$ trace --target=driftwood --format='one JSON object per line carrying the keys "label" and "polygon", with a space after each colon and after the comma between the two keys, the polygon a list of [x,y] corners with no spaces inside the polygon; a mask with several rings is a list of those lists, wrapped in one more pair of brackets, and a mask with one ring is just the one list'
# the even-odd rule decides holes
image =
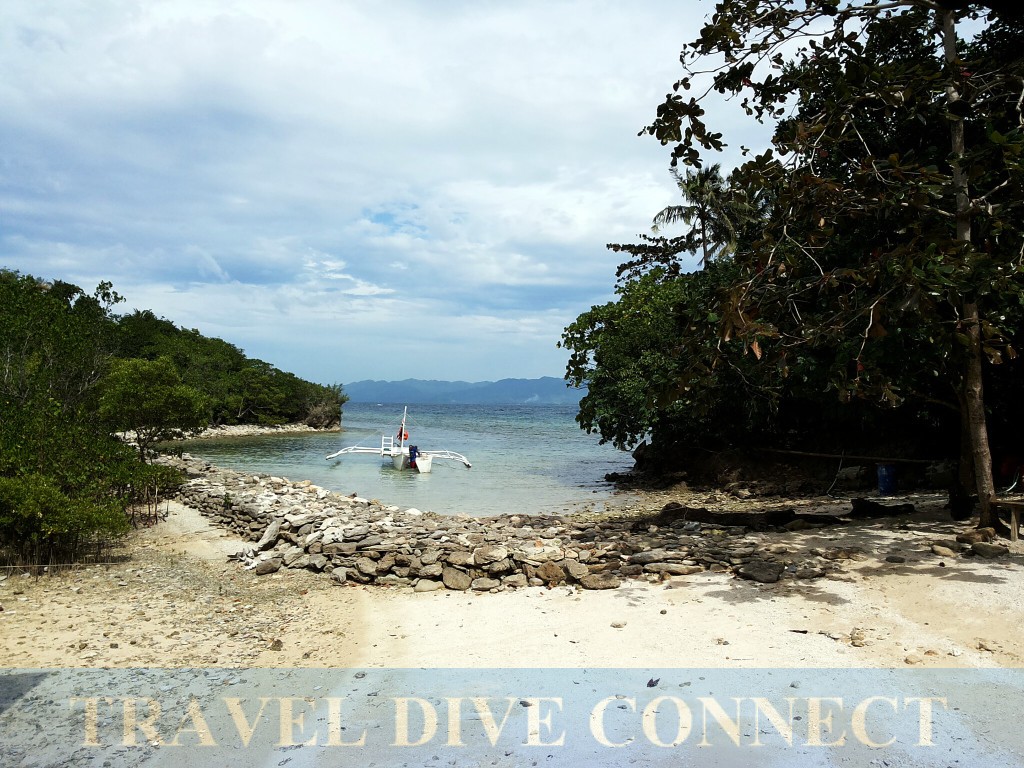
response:
{"label": "driftwood", "polygon": [[936,463],[940,460],[932,459],[920,459],[870,456],[803,451],[776,449],[762,449],[766,452],[783,455],[813,458],[819,458],[870,462],[888,464],[919,464],[924,465]]}
{"label": "driftwood", "polygon": [[755,530],[760,530],[785,526],[797,520],[803,520],[809,523],[832,525],[843,524],[844,520],[836,515],[799,513],[791,509],[778,509],[759,512],[714,511],[705,508],[687,507],[675,502],[670,502],[649,522],[659,525],[669,525],[679,522],[691,522],[706,523],[727,526],[746,527]]}
{"label": "driftwood", "polygon": [[851,512],[841,515],[810,513],[799,513],[792,509],[778,509],[755,512],[717,511],[681,505],[677,502],[671,502],[663,507],[657,515],[641,524],[653,524],[666,526],[689,522],[713,524],[731,527],[744,527],[756,530],[786,527],[797,520],[816,525],[841,525],[853,519],[871,519],[910,514],[916,510],[912,504],[900,504],[888,505],[861,498],[852,499]]}
{"label": "driftwood", "polygon": [[874,519],[915,513],[916,509],[913,504],[908,503],[887,505],[864,498],[855,498],[851,500],[852,509],[848,517],[855,519]]}

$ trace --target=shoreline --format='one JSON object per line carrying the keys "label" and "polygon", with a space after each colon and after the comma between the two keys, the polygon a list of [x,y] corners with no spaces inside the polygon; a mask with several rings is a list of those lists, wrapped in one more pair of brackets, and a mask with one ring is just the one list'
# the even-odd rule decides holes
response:
{"label": "shoreline", "polygon": [[[1024,608],[1024,552],[1019,541],[1005,557],[991,559],[935,550],[937,540],[946,541],[971,528],[943,518],[936,499],[919,499],[919,510],[900,519],[867,521],[839,528],[747,533],[743,539],[786,554],[817,553],[834,565],[827,578],[783,579],[768,584],[738,577],[734,569],[679,573],[643,571],[640,579],[624,579],[616,589],[586,590],[579,583],[418,592],[411,585],[340,583],[326,574],[286,567],[261,577],[227,557],[253,543],[214,524],[196,509],[174,501],[167,504],[167,520],[132,533],[125,543],[122,562],[78,568],[38,579],[14,574],[0,582],[0,599],[6,630],[0,642],[0,666],[26,668],[57,667],[514,667],[518,668],[627,667],[977,667],[1024,666],[1024,640],[1017,631]],[[654,509],[668,496],[686,500],[694,492],[667,489],[651,494],[624,515]]]}
{"label": "shoreline", "polygon": [[199,433],[182,439],[192,440],[263,436],[320,433],[339,433],[344,432],[340,424],[333,427],[323,428],[315,428],[302,423],[290,423],[281,425],[266,426],[256,425],[213,425],[209,426]]}
{"label": "shoreline", "polygon": [[925,563],[883,566],[873,558],[852,562],[842,579],[816,583],[813,589],[791,583],[763,585],[712,572],[585,594],[572,587],[533,587],[490,594],[444,591],[423,594],[407,589],[358,585],[334,586],[327,578],[299,570],[260,577],[227,561],[225,554],[242,541],[217,529],[194,510],[172,502],[166,522],[132,534],[132,559],[112,566],[89,566],[39,579],[15,575],[0,584],[6,632],[0,643],[0,666],[23,668],[70,667],[426,667],[449,668],[695,667],[724,668],[975,667],[1024,666],[1024,643],[1019,638],[1021,581],[1019,563],[948,563],[948,575]]}

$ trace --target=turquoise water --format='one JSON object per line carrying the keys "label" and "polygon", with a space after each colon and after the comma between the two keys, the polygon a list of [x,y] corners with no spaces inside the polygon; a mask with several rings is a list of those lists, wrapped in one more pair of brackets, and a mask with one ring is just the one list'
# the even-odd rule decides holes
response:
{"label": "turquoise water", "polygon": [[487,515],[570,511],[588,503],[600,508],[615,490],[604,478],[607,473],[627,471],[633,464],[629,454],[599,443],[596,436],[584,434],[575,422],[576,406],[511,406],[433,405],[411,406],[407,426],[409,443],[423,450],[450,450],[466,455],[473,465],[471,470],[456,462],[435,460],[430,474],[398,470],[374,455],[354,455],[328,461],[323,457],[349,445],[379,447],[382,434],[395,435],[402,413],[402,405],[345,404],[342,433],[292,435],[188,441],[182,448],[219,466],[257,474],[282,476],[294,480],[308,479],[325,488],[400,506],[447,514]]}

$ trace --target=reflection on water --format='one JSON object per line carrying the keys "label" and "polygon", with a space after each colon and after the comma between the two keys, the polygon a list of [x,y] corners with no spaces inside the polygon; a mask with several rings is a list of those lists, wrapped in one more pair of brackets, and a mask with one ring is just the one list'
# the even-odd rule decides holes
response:
{"label": "reflection on water", "polygon": [[295,480],[308,479],[317,485],[346,494],[350,493],[396,505],[449,514],[489,515],[493,514],[557,512],[591,502],[599,504],[611,495],[613,488],[603,479],[607,473],[626,471],[632,464],[631,457],[582,432],[574,420],[576,408],[563,406],[505,406],[429,405],[411,407],[408,423],[409,443],[423,450],[449,449],[466,455],[474,466],[467,470],[461,463],[435,460],[431,474],[395,470],[391,464],[371,455],[350,455],[328,461],[323,457],[349,445],[379,446],[381,434],[396,434],[403,407],[391,405],[345,404],[342,433],[292,435],[189,441],[183,446],[186,451],[224,467],[262,475],[271,474]]}

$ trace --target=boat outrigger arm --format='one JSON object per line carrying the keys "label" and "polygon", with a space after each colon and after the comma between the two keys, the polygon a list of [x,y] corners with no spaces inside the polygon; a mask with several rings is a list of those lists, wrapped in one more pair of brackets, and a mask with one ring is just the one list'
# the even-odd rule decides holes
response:
{"label": "boat outrigger arm", "polygon": [[421,473],[430,473],[434,459],[459,461],[468,468],[472,466],[468,459],[461,454],[446,450],[432,450],[420,451],[417,446],[407,444],[409,436],[406,426],[407,416],[407,407],[406,407],[396,436],[382,435],[380,447],[352,446],[344,448],[325,457],[328,461],[349,454],[368,454],[377,455],[391,460],[396,469],[415,469]]}

